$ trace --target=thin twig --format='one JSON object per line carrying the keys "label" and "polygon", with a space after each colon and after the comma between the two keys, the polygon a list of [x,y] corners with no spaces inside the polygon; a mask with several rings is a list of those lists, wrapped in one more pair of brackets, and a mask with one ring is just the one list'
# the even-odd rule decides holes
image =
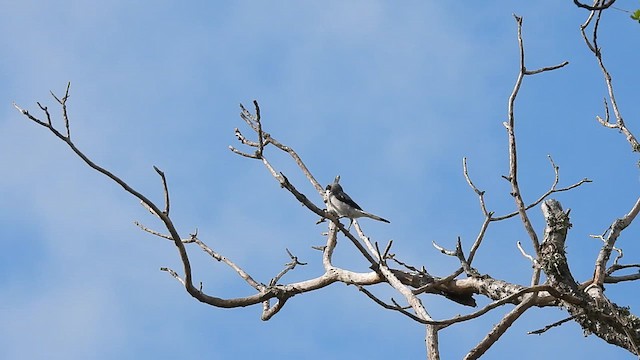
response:
{"label": "thin twig", "polygon": [[537,262],[535,258],[532,256],[526,253],[526,251],[524,250],[520,241],[517,241],[517,246],[521,253],[524,257],[531,261],[533,267],[537,266]]}
{"label": "thin twig", "polygon": [[322,248],[323,254],[323,264],[325,271],[329,271],[333,269],[332,260],[332,256],[336,246],[337,246],[337,238],[338,228],[334,222],[329,222],[329,230],[327,236],[327,242],[323,249]]}
{"label": "thin twig", "polygon": [[[585,22],[581,26],[581,33],[586,44],[595,56],[604,78],[608,93],[609,98],[615,119],[615,123],[611,122],[609,114],[609,107],[606,99],[604,100],[605,114],[605,120],[596,115],[596,120],[605,127],[617,129],[625,135],[634,152],[640,152],[640,144],[635,137],[627,127],[619,109],[616,99],[612,82],[612,78],[604,63],[601,49],[598,45],[598,30],[603,8],[604,10],[616,1],[612,0],[601,7],[590,7],[591,11],[589,16]],[[595,16],[595,22],[593,28],[593,32],[590,40],[586,34],[586,30]]]}
{"label": "thin twig", "polygon": [[289,263],[285,264],[285,268],[273,278],[270,282],[270,286],[275,286],[284,275],[291,270],[296,269],[294,268],[298,265],[304,266],[302,265],[307,265],[307,263],[300,262],[297,257],[292,254],[289,250],[290,249],[285,249],[291,260]]}
{"label": "thin twig", "polygon": [[[380,272],[391,286],[403,295],[418,317],[425,320],[429,321],[433,320],[426,310],[418,297],[414,294],[413,294],[409,288],[401,283],[398,279],[390,270],[384,262],[378,262],[378,269]],[[371,253],[375,254],[375,250],[367,236],[363,232],[357,220],[354,218],[353,223],[354,227],[360,238],[365,244]]]}
{"label": "thin twig", "polygon": [[442,253],[449,256],[457,257],[457,254],[455,250],[449,250],[439,245],[434,241],[432,241],[432,246]]}
{"label": "thin twig", "polygon": [[163,234],[159,232],[149,228],[143,225],[137,221],[135,221],[134,224],[139,227],[144,231],[149,233],[155,236],[157,236],[168,240],[173,241],[173,238],[169,235]]}
{"label": "thin twig", "polygon": [[601,287],[604,283],[606,272],[606,264],[608,261],[613,250],[615,243],[622,231],[632,223],[640,211],[640,198],[638,198],[629,212],[624,216],[622,218],[616,219],[610,227],[611,230],[606,237],[604,245],[600,251],[596,260],[596,266],[594,272],[594,284]]}
{"label": "thin twig", "polygon": [[544,72],[559,69],[569,64],[568,60],[563,62],[557,65],[545,67],[534,70],[526,70],[524,74],[527,75],[533,75]]}
{"label": "thin twig", "polygon": [[503,123],[507,129],[509,144],[509,174],[508,179],[511,184],[512,190],[511,194],[515,200],[517,208],[525,228],[530,237],[537,255],[539,256],[539,242],[536,234],[532,226],[525,209],[525,205],[520,192],[517,177],[517,150],[515,132],[515,119],[514,112],[515,100],[517,96],[526,72],[524,46],[522,36],[522,18],[514,14],[514,17],[517,23],[517,35],[520,52],[520,67],[514,88],[508,102],[508,122]]}
{"label": "thin twig", "polygon": [[[524,210],[528,210],[538,205],[552,194],[555,193],[564,192],[573,189],[582,185],[586,183],[590,183],[593,181],[587,178],[585,178],[569,186],[557,189],[552,188],[543,194],[535,201],[526,206]],[[493,217],[492,216],[491,221],[501,221],[518,215],[519,214],[518,210],[513,212],[505,215]]]}
{"label": "thin twig", "polygon": [[630,268],[640,268],[640,264],[626,264],[624,265],[614,264],[607,269],[606,274],[609,275],[619,270]]}
{"label": "thin twig", "polygon": [[258,134],[258,142],[251,142],[247,140],[242,136],[237,128],[235,130],[236,137],[244,144],[255,147],[259,147],[255,155],[251,155],[240,151],[230,146],[230,150],[237,154],[245,157],[258,159],[263,157],[264,147],[269,144],[276,146],[279,149],[288,153],[293,159],[303,173],[314,187],[320,196],[324,197],[325,192],[323,188],[311,173],[297,153],[291,148],[279,142],[268,133],[263,131],[261,121],[260,108],[257,101],[253,100],[255,109],[257,115],[253,115],[240,103],[241,113],[241,118]]}
{"label": "thin twig", "polygon": [[391,260],[399,265],[404,267],[410,271],[417,273],[424,274],[428,274],[425,269],[424,266],[420,269],[417,268],[402,261],[397,259],[394,254],[390,254],[386,257],[390,260]]}
{"label": "thin twig", "polygon": [[592,6],[585,4],[582,3],[577,0],[573,0],[574,4],[580,8],[583,8],[591,11],[600,10],[604,10],[608,8],[614,4],[616,0],[611,0],[608,2],[604,3],[601,5],[596,5]]}
{"label": "thin twig", "polygon": [[543,328],[536,330],[527,332],[527,334],[534,334],[539,335],[545,332],[554,327],[560,326],[561,325],[572,320],[577,316],[573,315],[566,318],[548,325]]}
{"label": "thin twig", "polygon": [[491,215],[492,217],[492,212],[486,217],[481,226],[480,231],[475,240],[469,252],[469,256],[467,262],[468,262],[470,266],[475,256],[475,254],[481,244],[484,237],[489,224],[492,220]]}
{"label": "thin twig", "polygon": [[166,180],[165,173],[155,166],[153,166],[154,170],[159,174],[162,180],[162,182],[164,193],[164,197],[165,207],[163,212],[167,215],[169,215],[170,207],[170,200],[167,182]]}
{"label": "thin twig", "polygon": [[235,271],[241,278],[247,282],[250,286],[259,291],[265,291],[265,286],[259,283],[253,279],[250,275],[228,258],[222,255],[215,251],[207,245],[202,241],[196,237],[193,240],[202,250],[216,260],[225,264]]}
{"label": "thin twig", "polygon": [[422,323],[427,323],[429,322],[422,319],[414,314],[407,311],[396,303],[394,305],[390,305],[386,303],[377,297],[363,286],[357,286],[358,290],[362,292],[377,304],[381,306],[386,309],[397,311],[415,321]]}
{"label": "thin twig", "polygon": [[167,272],[173,277],[177,280],[184,286],[186,286],[186,284],[184,280],[178,275],[176,271],[175,271],[170,268],[165,267],[161,267],[160,270],[163,271]]}
{"label": "thin twig", "polygon": [[468,170],[467,163],[467,159],[465,156],[463,159],[463,172],[465,179],[474,192],[478,195],[480,204],[482,211],[485,216],[485,217],[490,218],[492,214],[487,211],[484,198],[485,191],[482,191],[478,189],[472,181],[469,175]]}

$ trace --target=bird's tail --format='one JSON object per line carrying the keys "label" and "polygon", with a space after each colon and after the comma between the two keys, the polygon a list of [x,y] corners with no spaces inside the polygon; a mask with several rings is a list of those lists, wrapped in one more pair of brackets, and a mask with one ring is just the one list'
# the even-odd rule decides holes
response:
{"label": "bird's tail", "polygon": [[375,220],[380,221],[387,223],[390,223],[390,221],[379,216],[369,213],[362,211],[361,212],[364,217],[367,217]]}

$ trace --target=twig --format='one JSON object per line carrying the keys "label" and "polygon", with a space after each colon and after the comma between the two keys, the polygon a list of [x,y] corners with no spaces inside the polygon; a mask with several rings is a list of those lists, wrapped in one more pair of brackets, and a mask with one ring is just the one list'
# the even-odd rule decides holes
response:
{"label": "twig", "polygon": [[407,311],[396,303],[394,305],[390,305],[386,303],[377,297],[363,286],[357,285],[357,289],[363,293],[377,304],[381,306],[386,309],[391,310],[397,311],[415,321],[422,323],[429,323],[414,314]]}
{"label": "twig", "polygon": [[237,149],[232,146],[227,147],[233,152],[244,157],[255,159],[259,159],[258,155],[246,153],[241,151]]}
{"label": "twig", "polygon": [[288,153],[314,187],[320,196],[324,197],[325,192],[323,187],[319,183],[313,176],[297,153],[291,148],[279,142],[268,133],[263,131],[261,123],[260,107],[255,99],[253,103],[257,114],[253,115],[240,103],[241,113],[241,118],[258,134],[258,142],[251,142],[245,139],[236,127],[235,131],[235,135],[242,143],[250,146],[259,148],[254,156],[240,151],[230,146],[230,150],[239,155],[250,158],[259,159],[263,157],[264,153],[264,147],[270,143],[279,149]]}
{"label": "twig", "polygon": [[561,325],[572,320],[577,316],[573,315],[566,318],[548,325],[543,328],[536,330],[527,332],[527,334],[534,334],[539,335],[545,332],[554,327],[560,326]]}
{"label": "twig", "polygon": [[628,264],[624,265],[614,264],[608,268],[606,272],[607,275],[610,275],[616,271],[629,268],[640,268],[640,264]]}
{"label": "twig", "polygon": [[161,267],[160,270],[163,271],[167,272],[173,277],[177,280],[184,286],[186,286],[185,280],[182,279],[175,271],[170,268],[165,267]]}
{"label": "twig", "polygon": [[[613,265],[607,270],[604,282],[606,284],[611,283],[615,283],[640,280],[640,272],[632,274],[627,275],[615,276],[610,275],[616,271],[625,268],[637,267],[640,268],[640,264],[632,264],[630,265]],[[578,287],[580,290],[584,290],[589,287],[593,284],[593,279],[590,279],[581,283]]]}
{"label": "twig", "polygon": [[275,286],[282,277],[289,271],[294,269],[298,265],[304,266],[302,265],[307,265],[307,263],[300,262],[297,257],[292,254],[289,250],[290,249],[285,249],[291,260],[289,263],[285,264],[285,268],[273,278],[270,282],[270,286]]}
{"label": "twig", "polygon": [[481,244],[484,237],[489,224],[492,220],[492,217],[490,217],[494,214],[491,212],[485,218],[482,225],[481,226],[480,231],[475,240],[469,252],[469,256],[467,262],[468,262],[470,266],[475,256],[475,254],[477,250]]}
{"label": "twig", "polygon": [[608,8],[614,4],[616,0],[611,0],[608,2],[601,4],[603,5],[592,6],[585,4],[581,3],[577,0],[573,0],[574,4],[579,7],[582,8],[592,11],[599,10],[603,10]]}
{"label": "twig", "polygon": [[[418,297],[406,286],[401,283],[398,279],[390,270],[385,263],[381,261],[378,264],[378,269],[382,275],[392,287],[402,294],[412,308],[418,318],[428,321],[432,321],[433,320],[426,310]],[[353,219],[353,224],[359,237],[365,244],[371,253],[375,253],[375,250],[367,236],[363,232],[357,220]],[[426,338],[428,352],[433,353],[437,351],[437,347],[434,341],[437,341],[437,329],[431,329],[431,335]],[[426,332],[430,332],[429,327]]]}
{"label": "twig", "polygon": [[503,317],[501,321],[493,327],[489,333],[463,358],[466,360],[472,360],[477,359],[483,355],[506,331],[520,316],[535,304],[535,295],[529,296]]}
{"label": "twig", "polygon": [[483,213],[487,218],[491,218],[493,213],[488,212],[486,208],[484,197],[485,192],[478,189],[472,181],[469,175],[468,170],[467,163],[467,159],[465,156],[463,159],[463,172],[465,179],[474,192],[478,195],[481,208]]}
{"label": "twig", "polygon": [[533,267],[539,266],[537,264],[537,263],[536,259],[532,256],[526,253],[526,251],[524,250],[520,241],[517,241],[517,246],[523,256],[531,261]]}
{"label": "twig", "polygon": [[515,132],[515,120],[514,111],[515,101],[525,75],[529,75],[560,68],[567,64],[567,61],[559,65],[540,69],[535,71],[527,71],[525,64],[525,54],[522,33],[522,18],[514,14],[514,17],[517,23],[517,35],[520,52],[520,67],[518,76],[512,93],[509,98],[508,107],[508,122],[503,123],[507,130],[509,142],[509,154],[510,162],[508,180],[510,181],[512,189],[512,196],[514,197],[518,211],[526,231],[531,239],[536,254],[539,258],[539,241],[536,233],[526,212],[526,207],[522,197],[517,178],[517,150]]}
{"label": "twig", "polygon": [[391,249],[393,242],[393,240],[390,240],[385,248],[385,249],[383,253],[382,258],[385,259],[389,258],[390,254],[389,253]]}
{"label": "twig", "polygon": [[[605,113],[606,115],[604,120],[596,115],[596,120],[605,127],[617,129],[625,135],[634,152],[640,152],[640,144],[635,137],[627,127],[619,109],[615,96],[611,75],[607,69],[602,58],[602,52],[597,42],[599,22],[602,14],[602,10],[607,8],[613,4],[616,0],[611,0],[610,2],[600,7],[590,7],[591,12],[588,18],[581,26],[581,33],[586,44],[594,55],[603,74],[612,108],[616,121],[612,124],[609,114],[609,107],[605,97],[604,101]],[[586,29],[595,17],[591,42],[586,34]]]}
{"label": "twig", "polygon": [[459,315],[449,319],[437,321],[437,324],[447,326],[477,318],[492,310],[505,304],[510,303],[526,294],[536,294],[543,291],[554,292],[553,288],[547,285],[538,285],[527,288],[524,288],[517,292],[498,300],[496,300],[477,311],[466,315]]}
{"label": "twig", "polygon": [[134,221],[134,224],[140,228],[144,231],[156,236],[172,241],[173,241],[173,238],[169,235],[163,234],[159,232],[149,228],[143,225],[137,221]]}
{"label": "twig", "polygon": [[170,200],[167,182],[166,179],[164,172],[159,169],[158,167],[154,166],[153,165],[154,170],[158,173],[161,178],[164,192],[164,197],[165,207],[163,212],[168,216],[169,215],[170,205]]}
{"label": "twig", "polygon": [[449,256],[457,257],[457,254],[455,250],[449,250],[439,245],[434,241],[432,241],[432,246],[442,253]]}
{"label": "twig", "polygon": [[265,291],[265,285],[261,284],[256,281],[247,273],[240,267],[228,258],[218,253],[212,249],[197,237],[194,237],[193,240],[202,250],[216,260],[225,264],[235,271],[241,278],[247,282],[250,286],[259,291]]}
{"label": "twig", "polygon": [[262,156],[265,144],[264,139],[264,135],[262,129],[261,119],[260,108],[258,103],[256,99],[253,102],[255,109],[255,116],[254,118],[257,125],[257,132],[259,140],[258,142],[259,146],[259,153],[257,154],[260,158]]}
{"label": "twig", "polygon": [[62,109],[62,114],[66,131],[66,136],[70,141],[70,128],[68,115],[66,103],[69,97],[70,83],[71,82],[68,82],[65,93],[64,97],[60,100],[51,90],[50,93],[59,104],[61,105]]}
{"label": "twig", "polygon": [[601,288],[604,283],[606,272],[606,264],[608,261],[615,244],[621,232],[632,223],[640,211],[640,198],[638,198],[636,202],[628,213],[624,216],[622,218],[616,219],[610,227],[611,230],[606,237],[604,245],[600,251],[596,260],[596,266],[594,272],[594,284]]}
{"label": "twig", "polygon": [[437,249],[444,254],[455,257],[458,259],[461,264],[463,270],[467,275],[471,277],[475,277],[480,275],[477,270],[471,267],[464,255],[462,248],[461,241],[461,237],[457,237],[456,248],[454,251],[446,249],[442,247],[434,242],[431,244]]}
{"label": "twig", "polygon": [[609,275],[605,277],[605,283],[616,283],[628,281],[633,281],[640,280],[640,273],[636,273],[636,274],[625,275],[617,276],[611,276]]}
{"label": "twig", "polygon": [[[552,188],[543,194],[535,201],[526,206],[524,210],[528,210],[536,206],[546,199],[549,196],[554,193],[564,192],[573,189],[582,185],[586,183],[590,183],[593,181],[587,178],[585,178],[569,186],[557,189]],[[492,217],[491,221],[499,221],[507,219],[515,216],[519,214],[518,210],[513,212],[505,215],[500,216]]]}
{"label": "twig", "polygon": [[428,274],[424,266],[420,269],[417,268],[402,261],[398,260],[395,256],[395,254],[392,254],[388,255],[388,258],[399,265],[404,267],[410,271],[416,272],[417,273],[429,275]]}

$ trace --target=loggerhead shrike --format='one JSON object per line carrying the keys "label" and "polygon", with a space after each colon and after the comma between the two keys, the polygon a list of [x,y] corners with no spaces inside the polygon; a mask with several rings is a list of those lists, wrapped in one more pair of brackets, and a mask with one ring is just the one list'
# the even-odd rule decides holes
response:
{"label": "loggerhead shrike", "polygon": [[326,189],[327,201],[327,210],[338,215],[340,217],[345,217],[351,219],[362,217],[366,217],[383,222],[390,223],[390,221],[376,215],[363,211],[361,207],[356,202],[352,200],[350,196],[344,192],[339,182],[341,176],[337,176],[332,184],[327,185]]}

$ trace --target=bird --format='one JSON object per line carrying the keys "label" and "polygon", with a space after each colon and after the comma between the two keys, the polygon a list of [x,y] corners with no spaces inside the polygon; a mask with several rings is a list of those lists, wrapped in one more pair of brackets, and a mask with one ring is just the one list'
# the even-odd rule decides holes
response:
{"label": "bird", "polygon": [[381,217],[364,211],[349,195],[345,193],[341,185],[339,184],[340,176],[337,175],[333,183],[326,186],[327,210],[341,217],[345,217],[351,219],[352,222],[354,218],[367,217],[381,222],[390,223],[390,221]]}

